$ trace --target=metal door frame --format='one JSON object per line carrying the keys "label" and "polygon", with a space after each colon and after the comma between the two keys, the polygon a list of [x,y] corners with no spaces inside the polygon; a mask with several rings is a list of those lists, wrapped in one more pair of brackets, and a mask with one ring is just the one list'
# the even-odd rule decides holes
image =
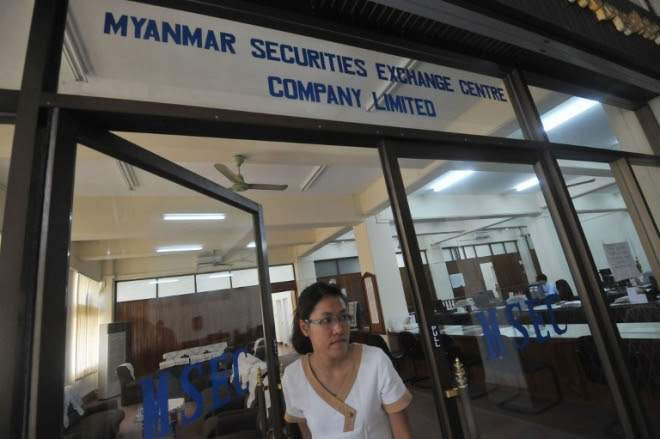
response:
{"label": "metal door frame", "polygon": [[[643,409],[638,391],[634,386],[621,346],[621,338],[601,290],[594,261],[579,220],[559,168],[557,159],[586,160],[610,163],[614,172],[622,166],[632,175],[629,162],[602,151],[592,154],[585,148],[567,148],[547,142],[532,141],[520,146],[502,145],[490,139],[466,149],[462,142],[441,142],[437,143],[391,140],[383,140],[379,149],[386,184],[413,294],[424,349],[434,389],[434,394],[443,436],[448,438],[463,437],[463,431],[455,418],[456,406],[455,399],[443,399],[443,391],[452,388],[451,366],[440,351],[433,348],[430,335],[433,313],[431,298],[425,292],[430,290],[424,271],[406,191],[398,162],[398,158],[406,158],[525,164],[532,166],[536,173],[570,270],[581,296],[584,311],[598,350],[605,372],[622,427],[627,438],[652,438],[650,424]],[[634,215],[642,218],[646,232],[652,232],[653,219],[640,190],[636,187],[637,202]],[[660,166],[660,157],[648,157],[635,163]],[[647,233],[639,233],[642,242],[649,237]]]}
{"label": "metal door frame", "polygon": [[[405,217],[407,204],[393,150],[394,142],[410,141],[419,157],[440,153],[448,145],[452,147],[454,157],[471,160],[492,156],[493,161],[514,161],[527,157],[525,163],[533,163],[553,203],[553,220],[560,223],[562,243],[572,238],[578,242],[567,254],[582,273],[583,285],[597,286],[592,261],[579,227],[556,166],[556,157],[612,162],[622,159],[623,173],[629,176],[631,163],[658,165],[660,157],[555,144],[528,134],[526,141],[362,124],[338,122],[180,105],[56,94],[68,2],[64,0],[35,0],[21,91],[0,90],[0,123],[16,122],[4,218],[4,231],[0,259],[0,277],[3,283],[3,301],[0,331],[8,358],[0,377],[0,390],[3,406],[0,412],[0,437],[52,437],[54,425],[61,425],[64,362],[53,361],[63,355],[64,333],[62,327],[66,282],[64,276],[67,266],[76,143],[81,143],[225,202],[232,202],[253,214],[258,254],[265,335],[273,340],[272,304],[270,300],[263,216],[261,208],[163,159],[111,134],[116,129],[166,134],[194,134],[208,136],[373,147],[379,147],[391,201],[397,215],[397,225],[408,243],[404,251],[419,309],[431,309],[419,298],[420,282],[425,282],[414,238],[411,219]],[[437,57],[475,71],[485,67],[471,58],[453,54]],[[624,366],[611,342],[606,341],[598,344],[605,358],[613,359],[617,372]],[[453,410],[441,403],[439,415],[448,437],[454,437],[450,416]],[[507,86],[516,110],[516,93],[526,90],[514,71],[506,77],[514,86]],[[516,114],[526,134],[526,121],[536,108],[528,100]],[[277,377],[275,346],[266,344],[270,377]],[[630,433],[640,412],[638,404],[623,412]],[[647,117],[647,133],[658,132],[657,124]],[[621,395],[635,395],[628,382],[623,382]],[[437,367],[433,367],[434,384],[444,384],[446,380],[439,376]],[[504,71],[508,69],[489,64],[487,70]],[[596,330],[604,341],[606,327]],[[272,398],[275,409],[281,413],[277,398]],[[603,307],[596,306],[591,314],[593,318]],[[640,215],[646,215],[642,196]]]}

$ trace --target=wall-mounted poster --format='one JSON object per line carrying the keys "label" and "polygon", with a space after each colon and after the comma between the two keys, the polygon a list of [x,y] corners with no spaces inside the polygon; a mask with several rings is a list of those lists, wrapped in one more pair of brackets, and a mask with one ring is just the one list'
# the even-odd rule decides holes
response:
{"label": "wall-mounted poster", "polygon": [[377,285],[375,275],[366,272],[363,276],[363,281],[367,302],[367,309],[371,324],[371,330],[372,332],[384,334],[385,330]]}
{"label": "wall-mounted poster", "polygon": [[606,257],[615,281],[619,281],[637,277],[640,275],[630,249],[628,242],[618,242],[620,243],[603,244]]}

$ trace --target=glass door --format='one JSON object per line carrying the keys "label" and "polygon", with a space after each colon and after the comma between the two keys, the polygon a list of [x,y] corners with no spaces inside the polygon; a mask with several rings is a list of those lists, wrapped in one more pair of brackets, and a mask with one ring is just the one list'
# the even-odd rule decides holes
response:
{"label": "glass door", "polygon": [[[205,434],[221,435],[243,429],[266,436],[271,427],[278,433],[279,396],[276,385],[270,386],[272,397],[265,397],[268,376],[280,378],[261,210],[259,205],[110,133],[85,131],[83,145],[76,145],[70,230],[63,339],[54,332],[46,342],[61,347],[52,361],[63,361],[55,370],[63,371],[63,437],[195,438]],[[243,424],[223,415],[233,410],[240,414]],[[267,422],[267,409],[273,414]]]}
{"label": "glass door", "polygon": [[[555,435],[561,437],[625,436],[585,312],[584,295],[574,280],[530,159],[526,152],[476,155],[486,161],[457,159],[440,161],[438,150],[408,147],[389,154],[386,146],[381,149],[384,167],[390,171],[388,185],[394,208],[389,220],[396,224],[413,292],[413,308],[417,313],[418,328],[404,328],[399,335],[405,358],[408,344],[416,340],[426,349],[417,363],[425,364],[427,381],[412,379],[413,397],[435,398],[445,434],[468,437],[486,434],[495,438]],[[622,197],[605,204],[597,200],[618,191],[608,165],[560,161],[560,168],[596,259],[606,265],[608,243],[628,242],[642,265],[639,283],[647,260],[631,225],[603,227],[602,222],[626,214]],[[630,358],[633,364],[644,364],[646,383],[655,383],[658,364],[654,318],[643,326],[617,325],[623,347],[643,345],[634,352],[644,352],[642,359]],[[455,373],[459,362],[467,381],[467,390],[460,392],[460,374]],[[461,423],[450,423],[452,411],[458,412]],[[646,402],[654,392],[640,387]],[[467,157],[453,150],[445,156]],[[587,192],[594,180],[603,183]],[[657,292],[646,295],[655,303]],[[421,264],[420,252],[426,255],[426,264]],[[611,303],[612,311],[617,315],[617,303]]]}

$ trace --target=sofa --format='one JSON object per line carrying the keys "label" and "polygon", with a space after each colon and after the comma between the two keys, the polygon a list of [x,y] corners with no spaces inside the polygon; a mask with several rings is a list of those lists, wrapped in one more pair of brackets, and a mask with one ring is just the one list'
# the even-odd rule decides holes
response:
{"label": "sofa", "polygon": [[163,361],[158,364],[161,370],[176,366],[199,363],[219,356],[223,354],[228,346],[227,342],[221,342],[212,344],[164,353],[162,357]]}
{"label": "sofa", "polygon": [[63,422],[64,428],[63,439],[114,439],[118,437],[119,427],[125,416],[124,411],[118,408],[116,400],[101,401],[88,404],[84,404],[74,385],[65,387],[65,401]]}

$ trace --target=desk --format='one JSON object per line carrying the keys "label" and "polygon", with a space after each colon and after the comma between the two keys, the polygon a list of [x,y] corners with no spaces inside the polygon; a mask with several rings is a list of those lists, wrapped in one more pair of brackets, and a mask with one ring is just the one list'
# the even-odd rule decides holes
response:
{"label": "desk", "polygon": [[[633,323],[618,323],[617,327],[623,339],[660,339],[660,322],[637,322]],[[552,329],[551,325],[540,326],[542,331],[548,330],[551,331],[551,338],[561,338],[566,339],[577,338],[583,336],[592,335],[587,324],[566,324],[567,331],[560,335],[556,334]],[[481,325],[473,325],[444,325],[439,332],[452,336],[480,336],[484,334]],[[522,334],[513,326],[508,325],[504,326],[500,326],[500,333],[505,336],[512,337],[522,337]],[[536,337],[535,330],[533,325],[523,325],[528,332],[531,339]],[[409,330],[414,334],[419,334],[419,330]]]}
{"label": "desk", "polygon": [[[610,309],[615,322],[619,323],[628,322],[660,322],[660,303],[654,302],[646,304],[610,304]],[[573,324],[586,323],[586,318],[579,301],[573,301],[560,304],[552,304],[553,311],[558,324]],[[435,314],[433,323],[441,325],[468,325],[477,322],[474,312],[470,313],[443,312]],[[496,311],[498,320],[501,326],[509,325],[505,315],[505,305],[493,307]],[[549,322],[547,306],[543,304],[534,307],[535,312],[547,322]],[[523,311],[517,318],[522,324],[531,324],[531,319],[528,312]],[[522,305],[525,310],[526,306]]]}

